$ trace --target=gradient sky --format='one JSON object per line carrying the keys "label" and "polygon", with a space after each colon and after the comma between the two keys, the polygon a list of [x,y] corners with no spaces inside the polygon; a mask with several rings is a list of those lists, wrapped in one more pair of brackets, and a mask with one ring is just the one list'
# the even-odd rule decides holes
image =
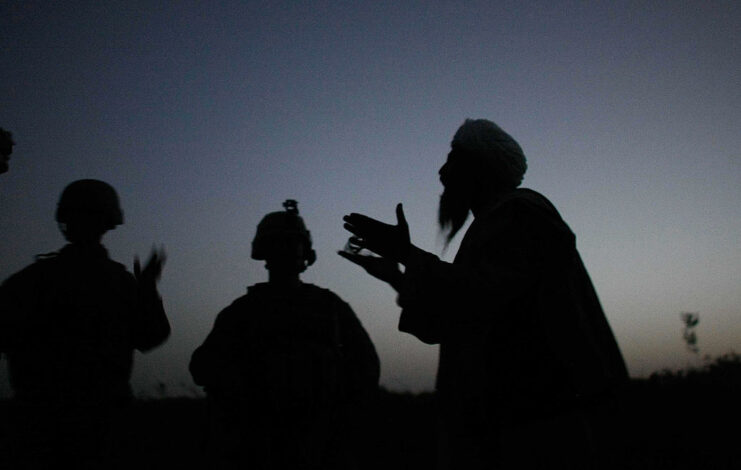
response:
{"label": "gradient sky", "polygon": [[[680,311],[699,312],[699,354],[718,355],[741,347],[741,3],[736,1],[498,2],[490,1],[258,2],[145,1],[63,2],[9,0],[0,9],[0,126],[13,131],[17,143],[8,172],[0,177],[0,279],[31,263],[33,254],[58,250],[64,243],[53,219],[57,198],[66,184],[81,177],[109,181],[119,192],[127,223],[103,238],[112,258],[131,266],[135,253],[145,257],[153,244],[164,244],[169,256],[160,287],[174,331],[168,343],[150,354],[137,356],[133,382],[138,394],[152,394],[161,380],[173,395],[197,390],[186,369],[190,355],[208,333],[217,313],[252,284],[267,279],[262,263],[250,259],[250,243],[263,214],[281,209],[282,200],[294,198],[313,236],[318,260],[303,279],[331,289],[351,304],[374,341],[382,361],[382,385],[395,390],[430,390],[434,381],[438,350],[396,330],[399,311],[393,290],[335,254],[346,242],[341,216],[356,211],[393,222],[395,204],[403,201],[415,245],[440,254],[442,247],[435,224],[440,185],[437,176],[456,128],[468,117],[493,119],[519,141],[530,162],[523,186],[540,191],[552,200],[571,227],[633,376],[645,376],[658,369],[701,364],[683,344]],[[450,261],[458,246],[455,242],[443,258]]]}

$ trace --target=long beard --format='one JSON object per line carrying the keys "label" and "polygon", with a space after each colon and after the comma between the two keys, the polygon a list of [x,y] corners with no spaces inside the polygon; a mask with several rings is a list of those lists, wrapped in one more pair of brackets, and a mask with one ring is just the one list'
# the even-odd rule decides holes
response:
{"label": "long beard", "polygon": [[470,194],[464,190],[451,190],[446,187],[440,199],[438,214],[438,222],[440,231],[445,238],[445,249],[451,241],[464,225],[469,215],[471,199]]}

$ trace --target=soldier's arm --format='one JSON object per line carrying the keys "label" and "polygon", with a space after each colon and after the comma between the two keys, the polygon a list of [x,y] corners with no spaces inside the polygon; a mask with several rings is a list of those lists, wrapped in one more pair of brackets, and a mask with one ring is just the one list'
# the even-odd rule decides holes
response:
{"label": "soldier's arm", "polygon": [[171,329],[169,321],[165,312],[162,300],[156,291],[154,292],[139,292],[138,299],[139,320],[135,327],[135,348],[142,352],[146,352],[164,343],[170,335]]}
{"label": "soldier's arm", "polygon": [[198,385],[219,390],[230,387],[230,383],[235,383],[239,375],[239,358],[235,356],[243,345],[244,339],[240,334],[242,329],[235,321],[236,313],[231,305],[218,314],[211,331],[202,344],[193,352],[189,365],[189,369],[194,381]]}
{"label": "soldier's arm", "polygon": [[213,328],[202,344],[193,352],[189,365],[189,370],[194,381],[197,385],[204,386],[212,385],[217,381],[215,378],[220,367],[220,357],[223,353],[222,340],[224,333],[222,326],[223,322],[223,317],[219,314]]}
{"label": "soldier's arm", "polygon": [[157,289],[157,283],[160,277],[166,258],[164,251],[153,249],[148,260],[142,269],[138,257],[135,258],[134,267],[134,279],[139,317],[136,323],[134,336],[136,349],[146,352],[163,343],[170,336],[171,328],[163,306],[162,300]]}
{"label": "soldier's arm", "polygon": [[0,286],[0,358],[2,358],[2,354],[6,351],[7,343],[6,335],[8,335],[10,329],[9,314],[11,304],[5,283]]}
{"label": "soldier's arm", "polygon": [[37,277],[37,270],[33,264],[8,279],[0,285],[0,357],[10,349],[13,341],[23,341],[19,337],[21,330],[21,320],[23,316],[23,312],[29,309],[37,297],[29,286],[35,285]]}

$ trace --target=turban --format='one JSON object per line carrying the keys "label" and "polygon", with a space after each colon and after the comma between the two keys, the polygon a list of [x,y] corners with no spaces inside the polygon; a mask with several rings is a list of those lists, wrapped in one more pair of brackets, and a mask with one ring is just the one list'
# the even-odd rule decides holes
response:
{"label": "turban", "polygon": [[493,171],[497,179],[506,185],[510,185],[514,188],[519,186],[527,169],[527,164],[522,148],[512,137],[493,122],[483,119],[467,119],[454,136],[451,145],[453,149],[459,150],[479,160],[483,169],[489,169]]}

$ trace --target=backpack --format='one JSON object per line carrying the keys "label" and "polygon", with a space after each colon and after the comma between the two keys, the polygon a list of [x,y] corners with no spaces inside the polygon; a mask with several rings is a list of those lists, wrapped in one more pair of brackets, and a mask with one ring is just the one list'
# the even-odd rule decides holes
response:
{"label": "backpack", "polygon": [[261,407],[272,414],[292,416],[313,414],[333,407],[342,399],[343,391],[343,359],[340,324],[336,310],[323,298],[312,295],[305,298],[289,312],[274,310],[268,313],[267,317],[253,323],[249,344],[246,349],[247,375],[249,386],[248,394],[254,405]]}

